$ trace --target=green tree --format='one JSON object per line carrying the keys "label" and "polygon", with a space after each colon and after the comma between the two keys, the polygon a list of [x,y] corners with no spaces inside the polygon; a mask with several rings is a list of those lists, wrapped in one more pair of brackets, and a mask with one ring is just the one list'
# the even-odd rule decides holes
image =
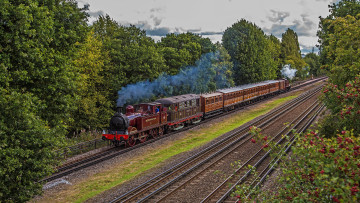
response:
{"label": "green tree", "polygon": [[267,37],[261,29],[254,24],[243,19],[238,22],[234,24],[230,27],[226,29],[222,38],[223,45],[227,50],[231,57],[232,61],[234,65],[234,80],[237,85],[242,84],[253,82],[256,82],[268,79],[274,79],[276,76],[276,65],[272,58],[272,54],[269,50],[270,45],[269,41]]}
{"label": "green tree", "polygon": [[40,101],[30,93],[21,93],[10,91],[0,88],[0,170],[0,202],[24,202],[41,192],[42,184],[37,181],[52,173],[52,165],[56,162],[54,158],[54,146],[58,145],[61,139],[55,136],[56,131],[48,127],[46,123],[37,116],[38,109],[37,104]]}
{"label": "green tree", "polygon": [[200,59],[202,55],[210,52],[214,52],[216,48],[212,43],[209,38],[203,38],[199,35],[188,32],[189,33],[173,34],[175,33],[168,34],[160,40],[162,41],[157,44],[160,48],[161,52],[164,57],[166,61],[167,68],[166,73],[172,75],[176,75],[182,67],[190,65],[195,65],[195,62]]}
{"label": "green tree", "polygon": [[214,91],[218,89],[231,87],[235,85],[235,84],[233,80],[233,63],[231,62],[231,58],[227,51],[222,45],[218,44],[216,46],[217,51],[215,52],[216,54],[217,59],[212,61],[212,70],[213,68],[215,74],[212,76],[212,80],[211,81],[212,87],[207,88],[211,91]]}
{"label": "green tree", "polygon": [[93,25],[94,32],[96,37],[103,42],[103,50],[109,53],[110,60],[106,65],[109,72],[107,76],[112,86],[113,101],[117,96],[117,91],[118,91],[127,84],[130,84],[149,79],[152,80],[158,77],[160,73],[164,72],[166,68],[165,60],[159,52],[155,42],[149,37],[147,37],[145,31],[139,29],[134,26],[126,27],[120,25],[115,21],[111,19],[108,15],[104,16],[100,16],[98,20]]}
{"label": "green tree", "polygon": [[328,46],[323,46],[323,50],[327,53],[327,58],[333,62],[326,65],[326,69],[330,71],[328,74],[330,78],[331,82],[337,85],[342,89],[348,81],[353,80],[356,75],[360,73],[360,53],[359,48],[360,44],[360,40],[358,36],[360,35],[360,14],[355,17],[353,16],[339,17],[333,20],[329,26],[329,28],[333,30],[333,33],[327,38]]}
{"label": "green tree", "polygon": [[317,33],[317,35],[319,39],[318,41],[320,45],[319,44],[320,56],[320,62],[326,70],[330,70],[328,69],[328,65],[332,64],[335,59],[330,57],[327,51],[327,49],[323,49],[329,45],[329,38],[334,32],[333,26],[331,26],[333,20],[337,18],[338,17],[345,17],[348,15],[353,16],[357,16],[360,12],[360,1],[356,0],[340,0],[340,1],[329,6],[330,15],[324,18],[320,16],[319,28],[320,28]]}
{"label": "green tree", "polygon": [[310,69],[310,74],[314,75],[312,76],[317,76],[321,73],[320,64],[320,56],[312,52],[305,55],[304,60],[308,65]]}
{"label": "green tree", "polygon": [[73,112],[74,124],[71,125],[73,129],[86,129],[90,128],[93,129],[105,127],[108,125],[108,118],[110,118],[113,113],[112,106],[113,108],[113,103],[110,98],[111,93],[108,81],[105,77],[107,74],[108,68],[105,64],[108,57],[107,52],[104,52],[102,42],[98,40],[93,36],[94,32],[90,32],[84,43],[77,45],[80,47],[78,52],[75,54],[74,65],[79,72],[79,75],[77,87],[77,94],[79,98],[77,105],[76,111]]}
{"label": "green tree", "polygon": [[280,71],[281,71],[283,64],[282,65],[281,54],[281,42],[278,38],[273,35],[270,35],[269,38],[269,50],[271,54],[272,64],[271,66],[276,73],[277,78],[281,78],[282,76]]}
{"label": "green tree", "polygon": [[39,99],[39,114],[41,118],[47,121],[50,127],[61,127],[64,131],[71,121],[70,113],[74,107],[72,102],[76,96],[75,94],[76,89],[75,82],[77,76],[76,71],[71,65],[71,54],[76,51],[75,42],[83,40],[87,32],[87,13],[82,9],[78,8],[76,2],[60,0],[37,1],[33,0],[25,1],[18,1],[4,0],[0,2],[0,17],[1,21],[0,28],[0,66],[8,79],[6,83],[2,83],[4,88],[10,88],[22,93],[30,92]]}
{"label": "green tree", "polygon": [[299,45],[298,38],[297,34],[292,29],[288,28],[285,33],[282,34],[281,51],[282,57],[284,61],[284,64],[289,64],[293,67],[295,67],[300,73],[302,70],[306,65],[305,61],[301,58],[301,53]]}

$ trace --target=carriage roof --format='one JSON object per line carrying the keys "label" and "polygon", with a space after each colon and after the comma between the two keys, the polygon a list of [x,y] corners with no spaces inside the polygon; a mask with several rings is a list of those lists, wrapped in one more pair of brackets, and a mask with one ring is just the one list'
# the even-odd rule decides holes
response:
{"label": "carriage roof", "polygon": [[185,94],[187,95],[182,95],[170,97],[157,100],[154,102],[158,102],[164,104],[171,104],[183,102],[195,99],[199,99],[200,97],[199,95],[193,94]]}
{"label": "carriage roof", "polygon": [[218,92],[225,93],[225,94],[228,93],[236,92],[242,90],[244,90],[260,86],[271,84],[277,83],[280,81],[276,80],[267,80],[269,81],[265,81],[257,83],[242,85],[234,87],[218,90]]}

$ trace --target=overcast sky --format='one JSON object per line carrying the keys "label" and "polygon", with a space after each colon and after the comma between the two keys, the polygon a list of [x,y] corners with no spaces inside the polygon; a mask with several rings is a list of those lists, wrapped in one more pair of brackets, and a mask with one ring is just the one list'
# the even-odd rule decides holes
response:
{"label": "overcast sky", "polygon": [[179,1],[171,0],[79,0],[79,6],[86,4],[90,5],[89,15],[91,16],[90,21],[94,21],[98,16],[107,14],[122,25],[132,24],[147,31],[147,35],[157,40],[169,33],[181,33],[189,31],[209,38],[214,42],[221,41],[222,33],[233,24],[243,18],[258,25],[266,34],[272,34],[281,39],[281,34],[285,32],[287,28],[291,28],[298,34],[300,46],[302,53],[309,52],[317,43],[316,32],[318,28],[319,16],[326,17],[329,13],[328,5],[338,0],[183,0]]}

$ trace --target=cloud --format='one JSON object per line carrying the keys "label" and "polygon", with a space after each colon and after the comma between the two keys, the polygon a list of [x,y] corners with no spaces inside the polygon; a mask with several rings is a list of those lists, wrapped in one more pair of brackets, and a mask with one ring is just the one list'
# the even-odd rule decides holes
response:
{"label": "cloud", "polygon": [[146,34],[152,36],[165,36],[170,33],[171,33],[171,29],[166,27],[161,27],[157,28],[149,29],[146,30]]}
{"label": "cloud", "polygon": [[153,17],[155,18],[152,18],[154,22],[155,26],[159,26],[161,23],[162,21],[163,20],[157,17]]}
{"label": "cloud", "polygon": [[327,2],[332,3],[336,3],[340,0],[329,0],[331,1],[327,0],[317,0],[315,1],[322,2]]}
{"label": "cloud", "polygon": [[318,53],[319,51],[319,49],[315,46],[308,46],[301,43],[299,44],[301,51],[301,53],[305,55],[308,53],[312,53],[310,52],[314,51],[314,53]]}
{"label": "cloud", "polygon": [[272,12],[272,16],[268,16],[268,18],[271,22],[275,23],[279,22],[277,23],[281,23],[285,20],[284,19],[290,16],[290,13],[288,12],[284,12],[272,10],[269,10]]}
{"label": "cloud", "polygon": [[[147,21],[139,21],[138,23],[134,24],[132,24],[139,28],[146,31],[146,34],[152,36],[165,36],[170,33],[171,33],[171,29],[167,27],[154,27]],[[131,24],[127,22],[122,22],[121,24],[127,26]]]}
{"label": "cloud", "polygon": [[[180,27],[170,28],[172,27],[164,27],[152,26],[152,24],[147,21],[139,21],[138,23],[134,24],[132,24],[139,28],[145,30],[147,35],[152,36],[158,36],[162,37],[167,35],[168,34],[173,33],[177,34],[189,32],[201,35],[208,36],[219,35],[223,35],[223,32],[213,31],[205,31],[203,32],[201,28],[193,29],[187,29]],[[127,22],[122,22],[121,24],[127,26],[131,24]]]}
{"label": "cloud", "polygon": [[212,31],[209,31],[205,32],[200,32],[196,34],[205,35],[222,35],[225,33],[223,32],[218,32]]}
{"label": "cloud", "polygon": [[313,36],[316,32],[317,24],[312,21],[306,14],[302,14],[300,19],[293,20],[292,24],[283,24],[280,22],[272,24],[270,28],[263,28],[264,32],[275,35],[276,36],[280,38],[285,31],[289,28],[293,30],[297,33],[298,36]]}
{"label": "cloud", "polygon": [[101,10],[97,11],[95,11],[93,12],[89,11],[88,13],[90,16],[91,17],[97,18],[98,16],[103,15],[104,17],[105,13],[105,12]]}
{"label": "cloud", "polygon": [[163,12],[163,8],[159,7],[155,8],[151,8],[150,11],[152,13],[154,13],[159,12],[157,13]]}

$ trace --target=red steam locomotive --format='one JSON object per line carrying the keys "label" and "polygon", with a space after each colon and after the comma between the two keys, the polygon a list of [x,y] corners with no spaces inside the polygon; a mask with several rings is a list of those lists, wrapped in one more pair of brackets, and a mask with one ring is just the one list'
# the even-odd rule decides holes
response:
{"label": "red steam locomotive", "polygon": [[180,129],[187,125],[197,123],[206,118],[215,114],[218,114],[224,111],[229,111],[252,102],[260,100],[271,95],[278,94],[286,91],[290,89],[289,81],[285,79],[279,80],[271,80],[258,83],[243,85],[231,88],[218,90],[213,93],[197,95],[198,94],[189,94],[160,99],[150,103],[142,103],[134,106],[130,105],[126,107],[126,114],[117,113],[111,118],[108,132],[102,135],[104,140],[111,140],[117,146],[124,143],[129,146],[133,146],[138,142],[144,142],[151,137],[155,138],[162,135],[167,132]]}

